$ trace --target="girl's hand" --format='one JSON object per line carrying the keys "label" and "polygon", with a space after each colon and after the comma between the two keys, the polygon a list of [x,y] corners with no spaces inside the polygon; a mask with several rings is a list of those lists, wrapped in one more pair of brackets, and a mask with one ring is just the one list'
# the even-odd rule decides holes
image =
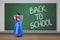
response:
{"label": "girl's hand", "polygon": [[20,15],[20,17],[23,21],[23,15]]}
{"label": "girl's hand", "polygon": [[13,16],[14,20],[16,20],[16,15]]}

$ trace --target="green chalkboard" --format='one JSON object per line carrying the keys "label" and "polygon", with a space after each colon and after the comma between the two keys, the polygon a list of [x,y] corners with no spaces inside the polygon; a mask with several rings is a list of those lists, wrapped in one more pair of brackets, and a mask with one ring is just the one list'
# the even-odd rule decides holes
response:
{"label": "green chalkboard", "polygon": [[13,30],[14,28],[14,22],[13,15],[17,13],[17,12],[21,13],[24,17],[23,21],[23,25],[21,26],[23,26],[23,30],[56,30],[56,3],[5,3],[5,30]]}

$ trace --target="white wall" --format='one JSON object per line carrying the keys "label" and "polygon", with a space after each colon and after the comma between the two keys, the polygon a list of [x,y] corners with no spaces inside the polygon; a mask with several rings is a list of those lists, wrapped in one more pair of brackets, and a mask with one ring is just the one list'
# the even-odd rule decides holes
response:
{"label": "white wall", "polygon": [[3,0],[0,0],[0,32],[3,32],[4,30],[4,5],[2,1]]}
{"label": "white wall", "polygon": [[2,32],[6,31],[5,30],[4,26],[5,28],[4,24],[5,26],[4,19],[5,17],[4,16],[5,12],[4,14],[4,3],[57,3],[57,14],[56,12],[57,16],[57,32],[60,32],[60,0],[0,0],[0,32],[4,31]]}

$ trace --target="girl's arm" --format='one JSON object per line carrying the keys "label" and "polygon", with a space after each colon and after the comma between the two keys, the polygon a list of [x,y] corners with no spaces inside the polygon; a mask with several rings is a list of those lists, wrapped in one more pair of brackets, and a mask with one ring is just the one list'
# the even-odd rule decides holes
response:
{"label": "girl's arm", "polygon": [[20,19],[24,20],[23,19],[23,15],[20,15]]}
{"label": "girl's arm", "polygon": [[16,15],[13,16],[14,20],[16,20]]}

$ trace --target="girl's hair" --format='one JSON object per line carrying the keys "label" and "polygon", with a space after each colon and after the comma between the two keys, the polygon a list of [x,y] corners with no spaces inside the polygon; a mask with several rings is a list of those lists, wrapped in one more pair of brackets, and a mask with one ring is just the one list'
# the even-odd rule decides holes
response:
{"label": "girl's hair", "polygon": [[16,14],[20,15],[22,14],[18,13]]}

